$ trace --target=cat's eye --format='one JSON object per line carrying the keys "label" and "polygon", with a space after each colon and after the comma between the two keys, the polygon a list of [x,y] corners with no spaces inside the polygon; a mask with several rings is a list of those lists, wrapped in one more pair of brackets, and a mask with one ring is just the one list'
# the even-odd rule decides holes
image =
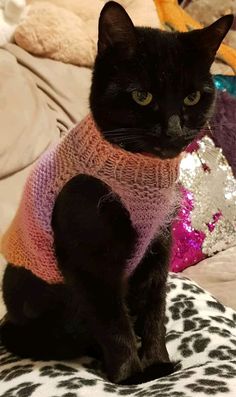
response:
{"label": "cat's eye", "polygon": [[186,97],[185,96],[184,103],[187,106],[192,106],[196,105],[199,101],[201,97],[201,95],[200,91],[195,91],[197,92],[194,92]]}
{"label": "cat's eye", "polygon": [[136,90],[132,91],[132,97],[134,101],[138,104],[142,106],[146,106],[150,104],[152,100],[152,94],[146,91],[143,91]]}

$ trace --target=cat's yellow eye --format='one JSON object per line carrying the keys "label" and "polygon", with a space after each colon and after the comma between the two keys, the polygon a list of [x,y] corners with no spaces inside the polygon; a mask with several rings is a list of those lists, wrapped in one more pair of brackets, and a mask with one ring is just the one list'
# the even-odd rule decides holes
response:
{"label": "cat's yellow eye", "polygon": [[184,103],[187,106],[192,106],[196,105],[199,101],[201,97],[201,95],[200,91],[195,91],[197,92],[194,92],[186,97],[185,96]]}
{"label": "cat's yellow eye", "polygon": [[132,91],[132,97],[134,101],[138,104],[142,106],[146,106],[150,104],[152,100],[152,94],[146,91],[143,91],[136,90]]}

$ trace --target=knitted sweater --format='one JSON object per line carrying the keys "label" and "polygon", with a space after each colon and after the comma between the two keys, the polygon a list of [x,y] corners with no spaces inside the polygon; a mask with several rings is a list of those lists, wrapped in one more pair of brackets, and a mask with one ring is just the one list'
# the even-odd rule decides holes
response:
{"label": "knitted sweater", "polygon": [[7,261],[17,266],[22,266],[30,270],[37,276],[49,283],[63,283],[63,277],[58,267],[53,246],[53,234],[51,223],[53,208],[58,194],[71,178],[82,173],[96,177],[107,184],[114,193],[118,194],[124,206],[128,209],[132,223],[138,234],[136,246],[131,258],[127,259],[125,270],[127,278],[132,273],[145,254],[150,243],[160,228],[166,221],[175,203],[175,183],[178,176],[179,158],[168,160],[162,160],[144,155],[130,153],[114,146],[105,140],[97,128],[91,116],[90,114],[85,119],[67,134],[58,144],[43,155],[28,178],[16,216],[2,240],[2,251]]}

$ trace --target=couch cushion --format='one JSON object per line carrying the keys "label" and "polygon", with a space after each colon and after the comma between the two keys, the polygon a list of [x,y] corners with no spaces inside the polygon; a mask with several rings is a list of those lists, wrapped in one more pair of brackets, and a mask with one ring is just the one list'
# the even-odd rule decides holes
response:
{"label": "couch cushion", "polygon": [[207,290],[218,299],[223,304],[232,308],[236,311],[236,247],[232,247],[210,258],[205,259],[196,265],[188,268],[184,270],[182,274],[187,277],[198,283],[201,287]]}

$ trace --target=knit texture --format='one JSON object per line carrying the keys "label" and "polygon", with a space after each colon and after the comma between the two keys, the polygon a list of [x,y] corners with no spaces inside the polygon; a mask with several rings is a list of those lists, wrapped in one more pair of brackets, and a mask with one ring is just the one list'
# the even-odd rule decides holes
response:
{"label": "knit texture", "polygon": [[63,283],[63,277],[58,267],[53,246],[53,234],[51,223],[53,208],[58,194],[70,179],[81,173],[96,177],[107,184],[114,193],[118,194],[123,204],[129,212],[132,223],[138,234],[137,243],[131,258],[126,261],[126,276],[130,276],[143,257],[150,243],[159,230],[166,222],[175,205],[176,193],[175,183],[178,176],[180,158],[168,160],[162,160],[144,155],[130,153],[112,145],[103,138],[89,114],[84,120],[68,133],[58,144],[43,155],[28,178],[20,205],[12,224],[4,236],[2,242],[2,251],[7,261],[17,266],[22,266],[30,270],[37,276],[49,283]]}

